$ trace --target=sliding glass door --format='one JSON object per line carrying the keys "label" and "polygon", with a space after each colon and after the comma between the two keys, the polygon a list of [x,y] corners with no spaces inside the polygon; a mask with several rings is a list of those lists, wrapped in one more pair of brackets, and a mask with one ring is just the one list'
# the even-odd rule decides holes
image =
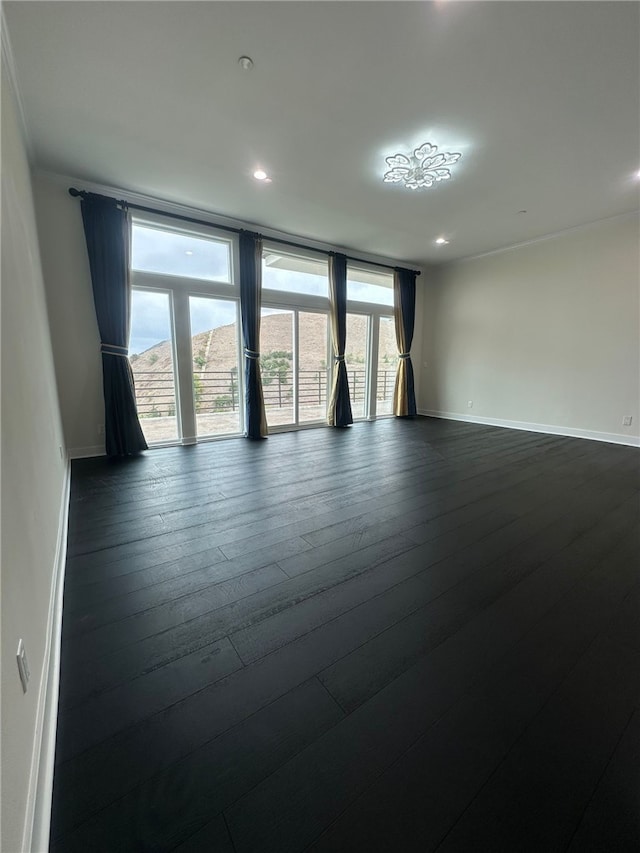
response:
{"label": "sliding glass door", "polygon": [[347,283],[347,319],[346,360],[352,400],[353,417],[373,419],[377,417],[392,414],[393,398],[397,360],[397,348],[395,342],[395,322],[393,316],[393,273],[380,270],[348,266]]}
{"label": "sliding glass door", "polygon": [[346,346],[345,357],[351,400],[352,412],[354,419],[362,419],[369,416],[369,382],[371,369],[370,346],[370,337],[371,317],[365,314],[348,313],[346,321]]}
{"label": "sliding glass door", "polygon": [[[150,444],[177,443],[190,444],[202,439],[241,434],[244,429],[243,368],[240,326],[237,245],[233,238],[202,226],[184,227],[159,215],[134,221],[132,229],[132,317],[130,351],[139,414],[145,437]],[[326,255],[282,250],[282,245],[266,245],[263,252],[260,363],[267,421],[272,431],[325,423],[328,397],[334,366],[330,335],[328,269]],[[346,362],[354,419],[362,419],[391,414],[397,357],[393,311],[393,275],[376,269],[347,266]]]}
{"label": "sliding glass door", "polygon": [[296,424],[295,403],[296,385],[294,379],[294,337],[295,311],[263,307],[261,311],[260,356],[261,375],[268,427]]}
{"label": "sliding glass door", "polygon": [[393,415],[393,398],[398,362],[397,346],[395,332],[395,321],[393,317],[387,316],[380,316],[379,321],[377,371],[376,415]]}
{"label": "sliding glass door", "polygon": [[324,312],[298,311],[297,382],[298,424],[325,422],[327,413],[327,388],[330,382],[329,333],[328,315]]}
{"label": "sliding glass door", "polygon": [[261,311],[261,323],[260,360],[267,421],[270,428],[323,422],[326,417],[328,376],[328,315],[324,312],[301,311],[297,309],[282,309],[266,306]]}
{"label": "sliding glass door", "polygon": [[142,430],[148,443],[176,441],[179,437],[171,293],[167,292],[134,289],[132,293],[130,347],[130,360],[134,377],[138,413]]}
{"label": "sliding glass door", "polygon": [[234,245],[231,240],[208,229],[185,230],[156,216],[152,221],[134,221],[132,228],[132,310],[130,352],[135,381],[137,406],[145,436],[150,444],[175,443],[191,444],[202,438],[242,433],[243,427],[242,380],[240,368],[239,297],[235,281]]}
{"label": "sliding glass door", "polygon": [[239,381],[239,331],[238,302],[230,300],[224,300],[213,297],[189,295],[189,306],[193,399],[197,437],[202,437],[235,434],[240,433],[242,404]]}

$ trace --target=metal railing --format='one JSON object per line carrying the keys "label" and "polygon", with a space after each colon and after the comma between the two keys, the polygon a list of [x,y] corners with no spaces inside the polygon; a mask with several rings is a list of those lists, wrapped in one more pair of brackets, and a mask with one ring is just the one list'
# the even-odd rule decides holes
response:
{"label": "metal railing", "polygon": [[136,371],[134,366],[133,370],[135,385],[137,410],[140,418],[174,417],[176,413],[176,401],[174,375],[173,370],[163,371]]}
{"label": "metal railing", "polygon": [[[225,371],[197,371],[193,377],[193,389],[196,414],[223,412],[235,412],[241,404],[237,371],[232,369]],[[134,371],[138,413],[140,418],[174,417],[176,413],[174,370],[150,371]],[[280,408],[293,404],[293,371],[288,370],[264,371],[262,375],[265,408]],[[300,407],[326,405],[330,373],[325,369],[314,370],[299,370],[298,375],[298,401]],[[378,370],[376,394],[378,401],[392,398],[395,383],[396,369],[380,366]],[[348,375],[351,399],[354,404],[364,401],[367,377],[365,368],[348,370]]]}

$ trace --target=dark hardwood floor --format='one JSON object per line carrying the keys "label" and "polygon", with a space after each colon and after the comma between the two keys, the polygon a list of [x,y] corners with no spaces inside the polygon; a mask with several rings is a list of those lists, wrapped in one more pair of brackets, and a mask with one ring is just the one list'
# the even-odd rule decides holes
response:
{"label": "dark hardwood floor", "polygon": [[407,851],[450,853],[638,852],[640,845],[640,451],[635,448],[424,418],[273,435],[265,442],[228,440],[186,448],[158,449],[122,463],[98,459],[74,461],[64,607],[61,682],[51,838],[52,852],[162,851],[240,853]]}

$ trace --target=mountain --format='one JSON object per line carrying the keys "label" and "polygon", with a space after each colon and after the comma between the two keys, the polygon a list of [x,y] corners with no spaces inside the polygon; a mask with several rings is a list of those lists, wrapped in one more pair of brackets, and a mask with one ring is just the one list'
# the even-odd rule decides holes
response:
{"label": "mountain", "polygon": [[[237,345],[238,329],[234,323],[196,334],[192,339],[194,383],[197,400],[209,401],[219,399],[219,405],[226,405],[236,393]],[[173,349],[170,341],[163,341],[139,354],[131,356],[140,416],[151,413],[172,414],[176,411],[173,377]],[[299,338],[299,370],[309,377],[313,373],[326,374],[328,354],[328,316],[320,313],[301,312]],[[291,364],[285,355],[293,352],[291,313],[265,315],[261,321],[261,354],[263,363],[278,371],[285,370]],[[367,342],[367,318],[363,315],[349,315],[347,337],[346,358],[348,369],[362,371],[366,360]],[[395,368],[397,353],[393,321],[381,325],[379,349],[380,367]]]}

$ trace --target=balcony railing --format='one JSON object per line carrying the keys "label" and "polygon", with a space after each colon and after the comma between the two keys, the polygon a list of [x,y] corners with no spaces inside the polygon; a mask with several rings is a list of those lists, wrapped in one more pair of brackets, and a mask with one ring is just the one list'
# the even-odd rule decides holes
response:
{"label": "balcony railing", "polygon": [[176,413],[175,383],[173,370],[165,371],[138,371],[134,370],[134,376],[138,414],[140,418],[174,417]]}
{"label": "balcony railing", "polygon": [[[197,371],[193,377],[195,410],[197,414],[235,412],[241,404],[238,387],[238,376],[235,370],[223,371]],[[174,371],[134,371],[138,413],[140,418],[175,417],[176,410]],[[287,407],[293,405],[293,370],[263,372],[262,376],[265,405],[266,409]],[[298,372],[298,402],[300,408],[326,405],[329,379],[328,370],[302,370]],[[377,401],[388,401],[392,398],[396,373],[395,368],[379,366],[377,381]],[[362,369],[348,370],[351,401],[355,404],[364,402],[366,388],[366,370]]]}

